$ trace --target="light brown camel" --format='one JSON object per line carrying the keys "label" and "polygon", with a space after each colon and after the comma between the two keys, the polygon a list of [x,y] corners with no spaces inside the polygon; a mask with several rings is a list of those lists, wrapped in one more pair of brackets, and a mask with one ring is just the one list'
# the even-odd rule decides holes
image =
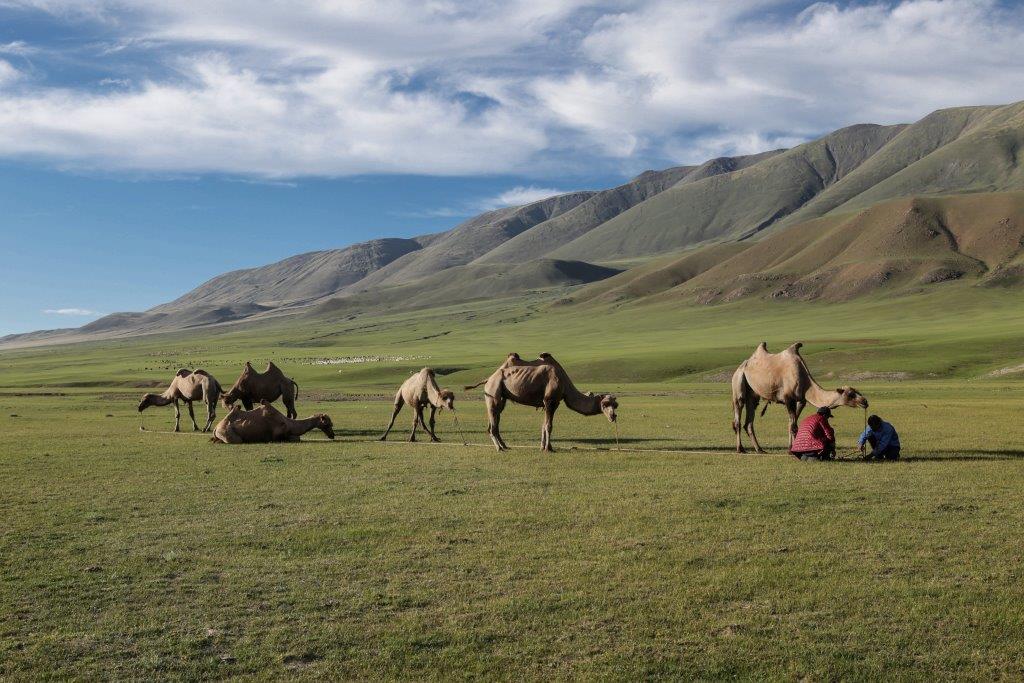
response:
{"label": "light brown camel", "polygon": [[[401,385],[394,398],[394,411],[388,427],[379,440],[385,441],[395,422],[396,418],[404,404],[408,403],[414,412],[412,430],[409,440],[414,443],[418,423],[430,436],[432,442],[440,442],[435,433],[435,418],[437,410],[446,408],[454,412],[454,393],[449,390],[438,387],[433,369],[426,367],[411,376]],[[430,409],[429,426],[424,422],[423,412],[428,405]]]}
{"label": "light brown camel", "polygon": [[224,394],[223,399],[225,407],[229,407],[236,401],[240,400],[246,410],[250,410],[260,401],[265,400],[271,403],[281,398],[289,418],[296,419],[295,401],[298,397],[298,385],[294,380],[286,376],[273,362],[269,362],[264,372],[259,374],[247,360],[241,374],[229,391]]}
{"label": "light brown camel", "polygon": [[140,413],[150,406],[163,406],[173,403],[175,410],[175,432],[180,432],[180,401],[185,401],[195,432],[200,429],[196,422],[193,407],[194,400],[206,403],[208,419],[202,431],[209,431],[216,414],[216,404],[222,390],[218,381],[205,371],[200,369],[193,371],[186,369],[179,369],[168,388],[161,394],[146,393],[137,407]]}
{"label": "light brown camel", "polygon": [[815,381],[799,351],[803,344],[798,341],[779,354],[769,353],[765,342],[761,342],[751,357],[739,366],[732,377],[733,429],[736,435],[736,448],[739,453],[745,452],[741,438],[741,419],[743,419],[742,431],[747,431],[758,453],[764,452],[757,439],[753,424],[758,404],[762,399],[766,401],[762,416],[770,403],[779,403],[785,405],[790,418],[790,445],[797,431],[797,425],[800,414],[808,402],[815,406],[833,408],[841,406],[868,408],[868,400],[852,387],[844,386],[834,390],[824,389]]}
{"label": "light brown camel", "polygon": [[489,424],[488,432],[497,450],[501,451],[509,448],[500,435],[500,416],[508,401],[544,409],[545,413],[541,433],[541,449],[550,452],[554,450],[551,444],[551,435],[554,415],[559,403],[563,402],[572,410],[586,416],[604,414],[610,422],[616,422],[617,398],[612,394],[581,393],[574,385],[566,372],[549,353],[536,361],[521,361],[516,354],[510,354],[509,358],[486,380],[484,392]]}
{"label": "light brown camel", "polygon": [[211,441],[215,443],[263,443],[289,441],[295,442],[300,440],[300,436],[314,429],[321,429],[328,438],[333,440],[335,436],[331,419],[326,414],[318,414],[302,420],[289,418],[272,406],[267,400],[262,400],[259,406],[251,410],[244,410],[238,405],[233,406],[228,415],[217,424]]}

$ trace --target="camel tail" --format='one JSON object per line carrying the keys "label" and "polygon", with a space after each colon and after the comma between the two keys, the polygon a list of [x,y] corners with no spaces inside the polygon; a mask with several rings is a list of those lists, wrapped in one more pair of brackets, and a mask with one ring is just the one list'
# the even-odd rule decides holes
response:
{"label": "camel tail", "polygon": [[464,386],[464,390],[471,390],[479,387],[483,385],[488,381],[485,379],[473,385],[468,385]]}
{"label": "camel tail", "polygon": [[761,411],[761,416],[762,418],[765,414],[770,404],[770,401],[766,401]]}
{"label": "camel tail", "polygon": [[294,387],[294,400],[298,400],[299,396],[299,385],[295,381],[293,378],[291,381]]}

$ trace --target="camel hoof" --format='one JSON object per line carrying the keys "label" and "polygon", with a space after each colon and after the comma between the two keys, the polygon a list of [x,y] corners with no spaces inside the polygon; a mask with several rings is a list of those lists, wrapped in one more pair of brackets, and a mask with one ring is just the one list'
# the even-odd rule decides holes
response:
{"label": "camel hoof", "polygon": [[757,453],[762,454],[766,454],[767,452],[766,450],[759,448],[756,451]]}
{"label": "camel hoof", "polygon": [[382,436],[381,438],[380,436],[378,440],[382,442],[386,441],[386,436]]}
{"label": "camel hoof", "polygon": [[747,450],[745,448],[741,447],[736,450],[736,452],[739,454],[746,454],[747,452]]}
{"label": "camel hoof", "polygon": [[435,443],[439,443],[442,441],[438,438],[433,438],[432,437],[431,442]]}

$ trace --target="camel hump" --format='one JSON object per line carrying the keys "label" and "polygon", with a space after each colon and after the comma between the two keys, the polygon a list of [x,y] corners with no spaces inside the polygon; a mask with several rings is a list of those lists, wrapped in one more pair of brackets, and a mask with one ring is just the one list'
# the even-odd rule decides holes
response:
{"label": "camel hump", "polygon": [[767,342],[765,341],[761,341],[757,348],[762,351],[767,352]]}
{"label": "camel hump", "polygon": [[197,369],[193,371],[193,374],[199,375],[207,377],[210,377],[209,373],[202,369]]}
{"label": "camel hump", "polygon": [[182,368],[177,371],[176,376],[179,377],[187,377],[191,375],[192,371]]}
{"label": "camel hump", "polygon": [[434,377],[435,373],[434,369],[429,367],[425,367],[422,371],[426,373],[426,375],[430,377]]}
{"label": "camel hump", "polygon": [[788,352],[793,353],[799,355],[799,349],[803,346],[802,342],[797,342],[793,343],[787,350]]}

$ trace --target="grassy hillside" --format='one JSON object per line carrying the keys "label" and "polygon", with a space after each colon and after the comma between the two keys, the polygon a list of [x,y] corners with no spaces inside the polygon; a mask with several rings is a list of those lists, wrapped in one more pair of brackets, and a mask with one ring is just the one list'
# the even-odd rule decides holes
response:
{"label": "grassy hillside", "polygon": [[714,245],[653,261],[576,293],[575,300],[585,301],[598,297],[607,300],[629,300],[657,295],[666,300],[684,300],[705,303],[733,301],[745,297],[761,297],[837,301],[873,294],[894,296],[943,286],[954,279],[981,286],[1013,286],[1022,280],[1021,258],[1024,253],[1024,193],[980,194],[891,200],[852,214],[837,213],[780,230],[759,241]]}
{"label": "grassy hillside", "polygon": [[715,239],[738,238],[755,234],[800,208],[809,200],[859,166],[901,130],[900,126],[864,126],[846,128],[820,139],[770,157],[747,168],[676,186],[621,214],[598,228],[552,252],[555,257],[595,261],[642,255],[653,255]]}

